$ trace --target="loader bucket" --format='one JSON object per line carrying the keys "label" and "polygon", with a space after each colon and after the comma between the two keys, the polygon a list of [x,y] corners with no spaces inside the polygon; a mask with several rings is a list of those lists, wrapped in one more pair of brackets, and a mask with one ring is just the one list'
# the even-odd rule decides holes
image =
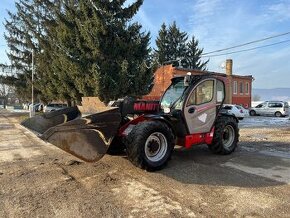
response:
{"label": "loader bucket", "polygon": [[87,162],[95,162],[102,158],[106,153],[112,140],[117,133],[121,120],[121,115],[118,108],[109,109],[109,110],[83,117],[77,107],[73,107],[33,117],[22,122],[22,125],[34,132],[42,139],[81,159]]}

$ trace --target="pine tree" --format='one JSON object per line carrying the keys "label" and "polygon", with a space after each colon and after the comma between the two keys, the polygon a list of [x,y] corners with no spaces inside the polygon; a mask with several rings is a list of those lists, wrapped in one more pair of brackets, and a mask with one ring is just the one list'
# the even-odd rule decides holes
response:
{"label": "pine tree", "polygon": [[177,26],[175,20],[172,25],[169,26],[168,35],[168,40],[169,54],[168,56],[169,60],[182,60],[186,58],[186,42],[188,38],[188,36],[186,32],[182,32]]}
{"label": "pine tree", "polygon": [[157,58],[159,64],[163,64],[169,61],[176,65],[184,67],[193,69],[206,70],[206,66],[209,60],[202,62],[201,60],[201,56],[203,49],[198,48],[198,40],[195,40],[194,35],[189,42],[188,39],[188,34],[182,31],[177,27],[176,22],[172,22],[174,23],[167,28],[165,23],[163,23],[159,32],[158,36],[156,40],[156,47],[157,47],[154,51],[153,55],[156,61]]}
{"label": "pine tree", "polygon": [[144,0],[138,0],[127,7],[124,6],[125,0],[112,1],[106,0],[18,0],[16,14],[10,13],[10,17],[6,22],[6,28],[8,32],[6,39],[10,48],[9,57],[13,64],[17,65],[20,73],[15,78],[15,86],[19,86],[18,82],[23,82],[22,88],[30,92],[31,60],[31,54],[34,50],[35,58],[35,86],[39,93],[40,98],[45,101],[57,100],[80,101],[82,96],[98,96],[106,102],[127,95],[140,96],[146,94],[152,81],[152,68],[147,68],[145,63],[150,59],[150,51],[149,46],[150,34],[141,31],[141,24],[131,22]]}
{"label": "pine tree", "polygon": [[188,67],[188,68],[202,70],[206,70],[206,66],[209,61],[209,60],[202,62],[201,57],[202,59],[201,54],[203,53],[203,49],[198,48],[198,39],[197,41],[193,35],[191,39],[187,44],[187,48],[186,63]]}
{"label": "pine tree", "polygon": [[145,62],[149,57],[149,47],[150,33],[141,32],[141,25],[137,23],[130,23],[131,19],[137,12],[143,1],[139,0],[132,4],[128,7],[124,7],[125,0],[115,1],[101,1],[91,0],[81,5],[82,16],[86,16],[79,19],[80,34],[84,41],[83,48],[87,49],[93,59],[87,59],[87,62],[90,63],[89,71],[90,75],[89,78],[93,78],[97,81],[92,85],[95,90],[95,94],[99,96],[102,100],[107,101],[128,95],[135,96],[140,96],[149,92],[148,85],[150,85],[152,76],[152,69],[147,68]]}
{"label": "pine tree", "polygon": [[33,48],[33,41],[30,32],[26,31],[26,25],[23,19],[23,14],[25,10],[25,5],[29,3],[28,1],[20,1],[15,4],[17,11],[16,15],[8,11],[9,20],[5,19],[5,27],[7,31],[4,36],[10,49],[8,56],[11,62],[11,67],[15,67],[18,73],[10,78],[8,81],[15,84],[16,89],[16,93],[23,98],[27,98],[30,94],[31,86],[31,62],[32,58],[31,51]]}
{"label": "pine tree", "polygon": [[[40,61],[39,57],[44,50],[41,48],[40,44],[44,41],[46,37],[43,24],[47,19],[49,13],[43,5],[42,1],[38,0],[21,0],[15,3],[16,7],[16,13],[8,12],[9,17],[5,22],[6,31],[5,36],[9,49],[8,56],[11,62],[11,67],[16,68],[18,72],[14,75],[9,77],[7,81],[16,88],[16,94],[24,100],[30,100],[31,96],[32,57],[34,60],[35,65],[34,67],[36,74],[35,73],[34,90],[35,96],[47,99],[46,92],[43,92],[43,87],[38,84],[39,78],[43,71],[39,69]],[[49,86],[49,81],[45,81],[44,85]],[[45,12],[47,14],[40,14]]]}
{"label": "pine tree", "polygon": [[158,37],[156,40],[156,43],[157,49],[154,49],[154,53],[153,53],[155,61],[159,63],[160,65],[164,63],[169,60],[168,54],[169,55],[168,37],[168,32],[167,27],[165,23],[164,22],[161,26],[161,29],[159,30]]}

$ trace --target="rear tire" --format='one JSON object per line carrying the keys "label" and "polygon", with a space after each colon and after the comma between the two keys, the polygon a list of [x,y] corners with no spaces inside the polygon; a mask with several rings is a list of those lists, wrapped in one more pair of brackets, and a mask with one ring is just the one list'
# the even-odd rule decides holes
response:
{"label": "rear tire", "polygon": [[279,112],[275,112],[275,117],[282,117],[283,116],[281,112],[277,111]]}
{"label": "rear tire", "polygon": [[213,153],[226,155],[232,153],[236,149],[239,137],[239,132],[238,125],[236,119],[232,117],[222,116],[221,115],[216,122],[215,126],[215,130],[213,138],[212,144],[208,145],[209,148]]}
{"label": "rear tire", "polygon": [[162,169],[167,163],[171,156],[174,146],[174,136],[171,130],[168,125],[163,122],[157,121],[146,121],[136,125],[126,138],[125,141],[128,158],[134,165],[140,168],[145,169],[149,171],[153,171]]}
{"label": "rear tire", "polygon": [[253,110],[252,110],[248,113],[250,113],[250,116],[256,116],[256,112]]}

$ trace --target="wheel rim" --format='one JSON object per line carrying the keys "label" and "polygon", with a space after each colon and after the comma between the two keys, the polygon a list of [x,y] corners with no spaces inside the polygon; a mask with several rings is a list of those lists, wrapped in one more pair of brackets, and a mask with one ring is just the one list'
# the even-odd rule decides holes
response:
{"label": "wheel rim", "polygon": [[277,117],[281,117],[283,115],[279,112],[276,112],[275,115]]}
{"label": "wheel rim", "polygon": [[230,148],[231,147],[233,142],[234,142],[235,134],[234,128],[230,125],[228,125],[224,128],[223,135],[223,139],[222,139],[224,147],[226,148]]}
{"label": "wheel rim", "polygon": [[145,145],[145,154],[149,161],[155,162],[159,161],[165,156],[167,149],[168,146],[166,137],[161,133],[159,132],[153,132],[147,139]]}

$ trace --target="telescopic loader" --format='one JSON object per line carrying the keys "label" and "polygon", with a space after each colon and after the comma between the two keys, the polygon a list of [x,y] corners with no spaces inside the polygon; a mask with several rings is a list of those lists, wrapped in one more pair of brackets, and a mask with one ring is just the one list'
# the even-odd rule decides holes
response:
{"label": "telescopic loader", "polygon": [[129,160],[138,167],[148,170],[158,170],[164,167],[170,158],[175,145],[179,145],[189,149],[192,145],[207,144],[212,153],[223,154],[231,154],[237,146],[239,136],[238,121],[234,116],[222,111],[222,107],[225,97],[225,85],[226,77],[207,74],[205,75],[189,75],[173,78],[171,83],[159,101],[149,101],[135,100],[129,97],[117,101],[106,111],[86,116],[83,116],[77,106],[33,117],[24,121],[22,125],[34,132],[42,139],[87,162],[95,162],[99,160],[107,153],[114,153],[125,149]]}

